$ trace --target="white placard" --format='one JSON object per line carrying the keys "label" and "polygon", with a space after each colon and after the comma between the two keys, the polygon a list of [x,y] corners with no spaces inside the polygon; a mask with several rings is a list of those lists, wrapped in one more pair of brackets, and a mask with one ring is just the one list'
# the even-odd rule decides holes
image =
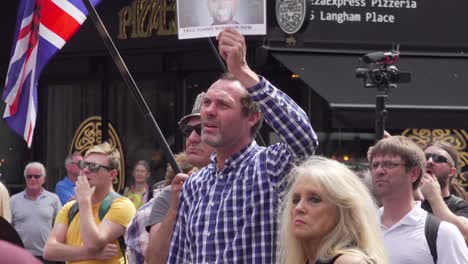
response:
{"label": "white placard", "polygon": [[185,39],[209,37],[217,36],[224,28],[229,27],[234,28],[244,35],[266,35],[266,0],[177,0],[177,9],[178,35],[179,39]]}

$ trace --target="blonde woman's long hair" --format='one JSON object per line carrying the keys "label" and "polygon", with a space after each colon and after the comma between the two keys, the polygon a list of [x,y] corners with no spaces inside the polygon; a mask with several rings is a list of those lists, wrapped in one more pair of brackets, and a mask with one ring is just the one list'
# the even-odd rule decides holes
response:
{"label": "blonde woman's long hair", "polygon": [[0,216],[1,216],[9,222],[11,222],[11,217],[10,202],[10,198],[8,190],[2,182],[0,182]]}
{"label": "blonde woman's long hair", "polygon": [[294,235],[292,231],[291,214],[293,208],[292,201],[292,195],[297,179],[306,177],[315,183],[319,188],[323,188],[328,197],[324,197],[337,206],[339,219],[335,228],[321,240],[317,257],[323,261],[327,261],[339,254],[351,254],[361,256],[365,259],[367,263],[384,264],[388,263],[384,250],[377,208],[369,190],[353,172],[343,164],[323,157],[313,156],[292,169],[289,175],[291,181],[291,187],[286,196],[283,204],[280,221],[280,264],[289,264],[306,263],[309,256],[305,255],[303,245]]}

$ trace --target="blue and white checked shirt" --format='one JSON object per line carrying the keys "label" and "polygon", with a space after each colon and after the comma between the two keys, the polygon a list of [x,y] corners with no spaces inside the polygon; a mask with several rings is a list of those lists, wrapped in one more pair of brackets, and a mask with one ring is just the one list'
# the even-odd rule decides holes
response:
{"label": "blue and white checked shirt", "polygon": [[124,237],[127,248],[127,255],[129,263],[136,264],[144,264],[144,255],[148,244],[149,234],[145,228],[152,209],[155,198],[153,198],[137,210],[135,215],[126,230],[125,237]]}
{"label": "blue and white checked shirt", "polygon": [[128,226],[124,238],[127,248],[126,247],[128,262],[132,264],[143,264],[145,260],[144,256],[148,243],[149,238],[149,234],[146,228],[148,224],[153,205],[163,186],[159,186],[161,187],[153,190],[153,198],[138,209],[129,225]]}
{"label": "blue and white checked shirt", "polygon": [[185,263],[275,263],[277,259],[277,219],[279,204],[285,194],[288,181],[286,176],[295,161],[313,154],[318,144],[317,139],[306,114],[293,100],[262,78],[260,83],[248,89],[251,96],[259,105],[266,121],[281,137],[281,142],[268,147],[260,147],[254,142],[246,146],[239,152],[227,159],[223,171],[216,171],[216,154],[212,155],[210,164],[191,176],[185,183],[180,199],[178,218],[173,235],[168,263],[178,264]]}

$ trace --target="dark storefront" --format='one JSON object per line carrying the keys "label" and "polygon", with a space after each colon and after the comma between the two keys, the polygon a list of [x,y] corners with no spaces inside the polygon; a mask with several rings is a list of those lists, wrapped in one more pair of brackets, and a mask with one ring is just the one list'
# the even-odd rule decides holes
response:
{"label": "dark storefront", "polygon": [[[307,0],[307,18],[313,10],[316,17],[295,34],[285,34],[278,26],[274,1],[268,1],[268,37],[248,37],[248,60],[254,69],[280,87],[306,110],[320,136],[321,146],[319,150],[321,154],[355,162],[361,161],[369,145],[374,141],[375,97],[377,90],[363,87],[363,80],[355,78],[354,70],[361,55],[372,51],[392,49],[391,39],[400,43],[401,59],[397,65],[400,70],[413,72],[411,83],[401,85],[391,93],[387,104],[388,112],[387,127],[391,133],[405,133],[419,138],[423,141],[433,139],[437,135],[455,138],[457,145],[464,153],[462,164],[468,164],[467,146],[468,110],[467,98],[468,60],[464,54],[468,46],[466,35],[453,40],[449,32],[437,38],[411,39],[429,34],[412,29],[404,32],[393,32],[395,26],[347,22],[317,21],[321,11],[331,13],[335,7],[314,6]],[[108,54],[93,25],[89,19],[45,69],[39,83],[39,110],[33,145],[30,149],[0,121],[0,172],[4,175],[3,179],[13,188],[21,188],[22,170],[28,161],[39,160],[46,165],[49,177],[46,185],[50,189],[65,173],[63,162],[67,153],[77,146],[73,140],[87,118],[101,116],[104,124],[107,119],[120,139],[125,159],[126,174],[130,175],[131,166],[139,159],[154,160],[154,171],[162,171],[156,164],[161,155],[153,127],[141,113]],[[174,1],[166,0],[141,1],[114,0],[102,2],[98,10],[169,144],[175,152],[183,150],[183,140],[176,126],[177,120],[189,111],[197,93],[205,90],[222,71],[207,39],[191,40],[177,40]],[[0,80],[3,83],[9,56],[16,12],[10,11],[8,21],[2,22],[3,35],[1,49]],[[412,15],[414,27],[430,27],[438,34],[445,31],[431,24],[425,25],[415,16],[436,9],[423,7],[419,9],[393,9],[386,12],[408,19]],[[467,21],[458,21],[455,15],[443,25],[465,28]],[[265,127],[261,132],[267,143],[275,142],[275,136]],[[10,10],[16,10],[16,3],[8,3]],[[359,12],[359,8],[354,7],[347,11]],[[379,8],[370,8],[371,13]],[[445,41],[435,43],[435,39]]]}
{"label": "dark storefront", "polygon": [[[403,80],[403,74],[390,74],[407,72],[412,75],[409,83],[395,81],[397,88],[390,89],[386,103],[386,121],[385,128],[393,134],[404,134],[423,146],[435,140],[447,141],[461,151],[461,164],[464,170],[468,170],[467,135],[468,121],[467,84],[468,56],[468,36],[460,34],[460,28],[468,27],[468,19],[462,17],[468,3],[455,1],[434,2],[422,1],[354,1],[350,2],[328,1],[285,1],[279,0],[270,6],[270,14],[275,13],[275,22],[269,26],[265,47],[276,60],[298,76],[305,84],[322,98],[329,114],[328,126],[321,140],[325,154],[341,159],[357,161],[356,157],[362,157],[363,150],[359,147],[375,139],[369,132],[374,133],[376,117],[376,99],[383,94],[381,87],[364,87],[364,83],[377,84],[383,73],[387,76],[398,76]],[[366,63],[363,55],[370,53],[375,60]],[[361,74],[360,78],[356,78],[356,72],[359,67]],[[362,68],[366,77],[379,76],[364,80]],[[398,53],[400,60],[392,61]],[[376,57],[377,51],[383,51]]]}

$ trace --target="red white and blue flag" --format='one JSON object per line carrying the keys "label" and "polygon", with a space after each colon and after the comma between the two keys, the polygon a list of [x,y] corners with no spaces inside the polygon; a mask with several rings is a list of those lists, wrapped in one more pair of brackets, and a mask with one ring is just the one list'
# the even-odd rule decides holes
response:
{"label": "red white and blue flag", "polygon": [[[3,117],[7,124],[18,134],[23,137],[29,148],[31,145],[36,120],[38,103],[37,96],[37,86],[40,75],[44,67],[57,51],[61,49],[86,19],[88,12],[82,0],[21,0],[16,23],[16,27],[10,61],[3,94],[3,99],[6,104],[5,112]],[[90,0],[95,7],[101,0]]]}

